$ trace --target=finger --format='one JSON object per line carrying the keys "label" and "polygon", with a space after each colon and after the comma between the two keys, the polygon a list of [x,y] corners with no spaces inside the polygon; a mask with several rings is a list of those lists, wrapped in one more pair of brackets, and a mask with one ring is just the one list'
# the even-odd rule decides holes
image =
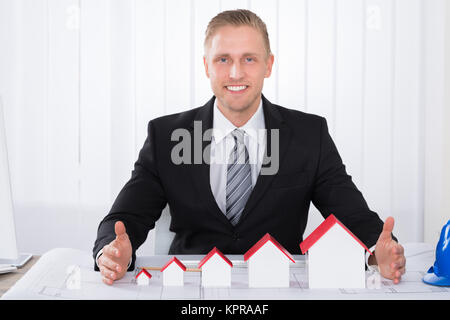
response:
{"label": "finger", "polygon": [[383,224],[383,229],[380,235],[380,239],[390,239],[392,238],[391,234],[393,230],[394,226],[394,218],[392,217],[388,217],[385,221],[384,226]]}
{"label": "finger", "polygon": [[107,266],[103,265],[102,265],[99,267],[101,275],[114,281],[116,276],[114,270],[109,269]]}
{"label": "finger", "polygon": [[400,268],[402,269],[397,270],[394,275],[394,279],[393,280],[394,284],[396,284],[400,283],[402,275],[405,273],[405,268]]}
{"label": "finger", "polygon": [[102,280],[105,284],[110,285],[112,285],[114,281],[110,279],[103,277],[102,276]]}
{"label": "finger", "polygon": [[391,261],[394,263],[399,265],[400,266],[404,266],[406,263],[406,259],[403,253],[396,253],[399,252],[394,249],[391,252]]}
{"label": "finger", "polygon": [[100,272],[103,277],[103,280],[106,280],[106,282],[112,284],[112,283],[116,278],[117,280],[117,274],[112,270],[104,266],[101,266],[100,268]]}
{"label": "finger", "polygon": [[400,267],[405,267],[406,263],[406,258],[404,256],[400,256],[397,260],[396,262],[399,266]]}
{"label": "finger", "polygon": [[401,277],[404,273],[405,275],[406,269],[405,267],[404,267],[400,268],[396,271],[396,277]]}
{"label": "finger", "polygon": [[404,260],[400,259],[396,261],[391,263],[390,268],[391,268],[391,272],[395,272],[397,270],[405,267],[405,263]]}
{"label": "finger", "polygon": [[119,257],[120,255],[120,251],[114,244],[114,240],[112,243],[104,246],[103,250],[103,254],[105,254],[111,257]]}
{"label": "finger", "polygon": [[[404,266],[400,267],[393,270],[391,268],[391,276],[390,278],[396,283],[400,282],[401,278],[402,275],[405,274],[405,270],[406,271]],[[399,281],[396,281],[397,280]]]}
{"label": "finger", "polygon": [[399,245],[401,244],[397,244],[392,248],[391,252],[394,254],[399,255],[404,255],[404,250],[403,246]]}
{"label": "finger", "polygon": [[107,256],[103,255],[101,255],[98,260],[100,265],[102,265],[110,269],[111,270],[115,270],[116,272],[120,272],[121,270],[120,264],[119,264],[112,259]]}
{"label": "finger", "polygon": [[125,226],[122,221],[117,221],[115,224],[115,230],[116,238],[119,239],[120,239],[127,235]]}

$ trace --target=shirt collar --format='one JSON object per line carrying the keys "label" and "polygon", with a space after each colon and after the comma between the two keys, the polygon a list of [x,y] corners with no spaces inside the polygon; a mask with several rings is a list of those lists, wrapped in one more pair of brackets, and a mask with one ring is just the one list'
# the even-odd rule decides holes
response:
{"label": "shirt collar", "polygon": [[[216,98],[214,103],[213,122],[213,130],[212,135],[214,138],[216,144],[220,143],[221,141],[237,127],[228,120],[217,107],[217,100]],[[259,143],[261,137],[260,130],[265,130],[265,125],[263,109],[262,104],[262,98],[256,112],[253,115],[240,129],[244,131],[248,134],[250,138]]]}

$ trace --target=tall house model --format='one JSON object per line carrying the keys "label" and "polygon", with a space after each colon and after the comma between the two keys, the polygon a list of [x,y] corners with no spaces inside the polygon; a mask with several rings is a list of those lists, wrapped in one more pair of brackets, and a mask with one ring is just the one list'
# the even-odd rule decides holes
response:
{"label": "tall house model", "polygon": [[227,287],[231,286],[231,269],[233,265],[231,261],[226,257],[215,247],[198,263],[198,268],[201,268],[201,282],[203,287]]}
{"label": "tall house model", "polygon": [[248,261],[248,275],[249,287],[289,287],[289,279],[290,275],[289,270],[289,266],[290,262],[295,263],[294,259],[290,253],[269,234],[268,233],[244,254],[244,261]]}
{"label": "tall house model", "polygon": [[163,274],[163,285],[166,286],[183,286],[184,284],[184,273],[186,269],[185,265],[179,261],[176,257],[172,257],[161,270]]}
{"label": "tall house model", "polygon": [[341,222],[333,215],[331,214],[299,245],[303,254],[308,253],[308,264],[309,288],[365,288],[365,250],[372,254],[366,246]]}

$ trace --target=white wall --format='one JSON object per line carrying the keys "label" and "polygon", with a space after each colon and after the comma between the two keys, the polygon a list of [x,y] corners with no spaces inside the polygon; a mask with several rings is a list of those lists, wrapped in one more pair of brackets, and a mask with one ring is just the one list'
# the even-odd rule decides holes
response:
{"label": "white wall", "polygon": [[434,243],[438,241],[442,227],[450,218],[450,98],[450,4],[446,1],[433,0],[429,2],[424,13],[426,23],[424,31],[426,39],[424,61],[424,70],[425,136],[424,168],[425,172],[424,178],[424,209],[425,213],[424,220],[425,233],[424,238],[427,242]]}
{"label": "white wall", "polygon": [[[444,56],[445,0],[132,0],[0,0],[0,90],[5,107],[19,250],[40,253],[55,247],[72,247],[88,250],[92,248],[98,223],[108,211],[119,190],[128,179],[138,152],[145,139],[147,122],[154,117],[189,109],[203,104],[212,94],[204,73],[202,61],[204,31],[209,20],[219,11],[231,8],[251,8],[266,21],[276,60],[272,77],[267,81],[263,92],[271,101],[292,108],[325,116],[349,172],[373,209],[384,219],[391,214],[396,218],[396,234],[402,242],[421,241],[428,232],[433,234],[445,216],[442,206],[435,205],[433,188],[439,188],[441,204],[445,190],[432,183],[435,176],[444,175],[444,125],[435,126],[428,115],[445,110],[435,91],[442,95],[445,77],[436,75],[432,70],[443,70]],[[322,220],[313,208],[306,236]],[[153,242],[148,240],[141,252],[154,252]],[[436,145],[434,137],[443,143]]]}
{"label": "white wall", "polygon": [[[444,126],[446,130],[444,134],[446,138],[445,151],[445,164],[450,164],[450,5],[447,1],[446,6],[446,24],[445,39],[446,43],[445,52],[445,67],[446,65],[445,72],[446,77],[445,80],[445,91],[446,95],[445,97],[444,108],[446,111],[445,120],[445,124]],[[444,197],[445,201],[446,201],[441,212],[442,219],[440,225],[438,222],[438,227],[442,227],[443,224],[450,219],[450,197]],[[444,165],[445,170],[444,181],[446,182],[445,187],[445,194],[450,195],[450,165]]]}

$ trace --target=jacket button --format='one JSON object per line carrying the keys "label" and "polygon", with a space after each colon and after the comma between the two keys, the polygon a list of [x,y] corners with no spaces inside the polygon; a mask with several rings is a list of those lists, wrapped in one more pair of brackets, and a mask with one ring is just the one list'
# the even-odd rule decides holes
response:
{"label": "jacket button", "polygon": [[233,240],[237,241],[238,239],[239,241],[239,235],[236,233],[234,233],[233,236]]}

